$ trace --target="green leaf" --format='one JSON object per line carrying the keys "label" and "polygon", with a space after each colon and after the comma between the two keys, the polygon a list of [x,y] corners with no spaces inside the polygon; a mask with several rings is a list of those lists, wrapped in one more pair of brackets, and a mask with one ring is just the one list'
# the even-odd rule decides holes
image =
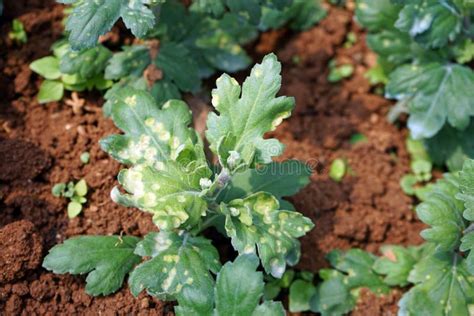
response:
{"label": "green leaf", "polygon": [[356,303],[357,295],[351,292],[344,282],[345,279],[343,274],[335,270],[323,269],[320,272],[320,277],[324,280],[317,288],[317,293],[312,298],[310,303],[311,311],[318,313],[324,316],[335,315],[341,315],[349,313],[354,307]]}
{"label": "green leaf", "polygon": [[153,98],[147,92],[128,88],[124,88],[116,92],[112,109],[112,118],[115,123],[125,134],[108,136],[100,141],[101,147],[115,159],[124,164],[138,164],[155,165],[158,170],[163,162],[170,159],[175,159],[181,151],[185,148],[185,144],[193,145],[198,141],[193,130],[188,127],[192,119],[190,111],[186,104],[182,101],[172,100],[167,103],[160,109]]}
{"label": "green leaf", "polygon": [[469,126],[464,130],[460,131],[452,127],[448,124],[445,124],[443,128],[434,137],[424,140],[431,159],[432,159],[434,163],[441,166],[445,164],[448,166],[449,170],[453,171],[460,170],[466,158],[474,158],[474,139],[472,136],[474,133],[474,121],[472,118]]}
{"label": "green leaf", "polygon": [[343,159],[338,158],[334,160],[331,164],[329,172],[329,177],[334,180],[334,181],[339,182],[342,180],[346,173],[347,169],[347,162]]}
{"label": "green leaf", "polygon": [[254,162],[270,163],[272,156],[278,156],[283,151],[283,145],[275,139],[262,139],[265,133],[276,128],[283,120],[289,116],[294,106],[294,99],[286,97],[275,97],[281,85],[281,78],[280,74],[281,66],[275,55],[271,54],[265,57],[262,63],[253,67],[251,74],[245,81],[241,90],[236,80],[225,74],[217,80],[217,88],[212,91],[212,102],[219,114],[213,113],[209,114],[207,124],[208,128],[206,135],[214,153],[218,154],[222,164],[227,165],[226,161],[231,151],[236,151],[246,164]]}
{"label": "green leaf", "polygon": [[346,252],[335,250],[329,253],[327,257],[330,262],[337,270],[327,269],[320,270],[319,274],[323,281],[317,288],[317,293],[312,298],[310,304],[312,312],[320,312],[323,316],[328,315],[340,315],[345,314],[351,311],[355,305],[358,297],[358,293],[357,289],[364,288],[368,288],[376,294],[386,293],[389,289],[384,283],[381,277],[376,274],[372,269],[376,257],[359,249],[352,249]]}
{"label": "green leaf", "polygon": [[88,188],[87,185],[86,181],[83,179],[80,180],[80,181],[75,184],[75,189],[74,187],[75,193],[75,194],[81,197],[83,197],[87,195]]}
{"label": "green leaf", "polygon": [[43,261],[43,267],[58,274],[70,273],[71,274],[88,274],[86,281],[86,292],[91,295],[107,295],[116,291],[121,287],[126,274],[141,260],[139,256],[135,255],[133,252],[139,239],[134,237],[104,236],[81,236],[68,239],[62,244],[53,247]]}
{"label": "green leaf", "polygon": [[221,193],[217,199],[218,203],[222,201],[226,203],[238,198],[244,198],[256,192],[263,191],[271,194],[279,199],[283,197],[291,196],[295,194],[308,184],[311,173],[311,168],[302,162],[295,160],[289,160],[282,162],[272,162],[271,164],[259,166],[257,169],[248,169],[234,174],[230,183]]}
{"label": "green leaf", "polygon": [[[204,295],[213,299],[215,298],[215,308],[213,309],[204,309],[196,303],[199,295],[203,295],[200,289],[194,286],[184,287],[182,293],[178,298],[179,306],[176,306],[175,311],[178,316],[191,315],[213,315],[238,316],[242,315],[263,316],[285,316],[283,306],[278,302],[267,301],[257,306],[263,294],[263,280],[262,273],[256,271],[258,264],[258,258],[253,255],[239,255],[233,262],[227,262],[222,268],[218,274],[214,291],[204,293]],[[211,301],[210,308],[214,306]]]}
{"label": "green leaf", "polygon": [[409,281],[416,285],[402,297],[398,304],[400,308],[400,315],[444,315],[448,316],[469,315],[470,311],[469,305],[474,304],[474,278],[466,269],[465,260],[457,254],[445,252],[438,252],[421,260],[410,273]]}
{"label": "green leaf", "polygon": [[284,316],[287,314],[286,313],[281,302],[266,301],[260,305],[253,311],[252,316]]}
{"label": "green leaf", "polygon": [[375,256],[359,249],[352,249],[346,252],[343,252],[339,250],[332,250],[326,257],[334,268],[347,274],[344,283],[350,288],[355,288],[366,287],[377,294],[388,292],[388,287],[383,282],[380,276],[379,276],[371,270],[376,258]]}
{"label": "green leaf", "polygon": [[71,219],[77,217],[81,212],[82,211],[82,207],[81,203],[74,201],[72,201],[68,203],[67,211],[68,215],[68,217]]}
{"label": "green leaf", "polygon": [[263,294],[264,285],[262,273],[255,271],[259,265],[259,261],[257,257],[253,255],[240,255],[233,263],[229,262],[224,265],[217,278],[215,292],[216,305],[215,314],[225,316],[236,315],[250,315],[255,309]]}
{"label": "green leaf", "polygon": [[110,60],[105,70],[105,78],[108,79],[117,80],[127,76],[134,75],[132,76],[140,77],[143,73],[147,66],[151,63],[151,59],[150,55],[149,50],[146,46],[142,45],[135,45],[131,46],[123,46],[122,51],[114,54]]}
{"label": "green leaf", "polygon": [[64,183],[58,183],[53,186],[52,191],[53,196],[58,197],[62,196],[64,191],[66,188],[66,184]]}
{"label": "green leaf", "polygon": [[[465,209],[463,213],[463,217],[470,222],[470,225],[474,222],[474,160],[469,159],[465,161],[464,165],[459,177],[460,191],[456,196],[457,199],[461,200],[464,204]],[[474,233],[471,225],[464,231],[464,235],[461,240],[460,250],[464,252],[469,251],[466,261],[468,271],[472,274],[474,274]]]}
{"label": "green leaf", "polygon": [[147,0],[130,1],[132,0],[78,0],[74,1],[64,0],[58,0],[59,2],[71,4],[75,4],[72,12],[67,19],[66,27],[66,31],[70,32],[69,38],[72,48],[76,50],[95,46],[98,40],[99,36],[104,34],[110,30],[117,20],[121,17],[125,24],[132,32],[137,37],[143,37],[148,30],[152,28],[155,22],[155,18],[153,13],[146,4],[151,2]]}
{"label": "green leaf", "polygon": [[136,296],[142,291],[146,289],[148,293],[163,299],[178,299],[179,303],[189,304],[202,315],[210,315],[213,307],[213,293],[214,281],[210,272],[217,273],[221,268],[217,251],[210,241],[202,237],[193,237],[186,233],[180,234],[162,231],[158,233],[149,233],[142,242],[137,245],[136,253],[141,256],[153,257],[136,267],[129,277],[130,291]]}
{"label": "green leaf", "polygon": [[38,95],[38,101],[41,103],[46,103],[61,100],[64,94],[64,85],[60,82],[58,81],[47,80],[43,81],[40,87]]}
{"label": "green leaf", "polygon": [[395,29],[391,29],[389,30],[385,30],[372,34],[367,35],[367,45],[380,56],[381,56],[387,61],[396,65],[399,65],[403,63],[412,61],[416,56],[416,51],[409,36],[407,34]]}
{"label": "green leaf", "polygon": [[174,83],[180,90],[188,92],[197,92],[200,87],[200,80],[197,66],[192,59],[190,53],[186,47],[182,45],[174,43],[167,43],[160,46],[160,50],[155,63],[157,67],[163,70],[164,78]]}
{"label": "green leaf", "polygon": [[300,245],[297,239],[313,228],[311,220],[296,212],[290,211],[279,210],[279,201],[269,193],[259,192],[242,199],[236,199],[226,204],[221,204],[221,210],[226,216],[225,225],[225,229],[232,242],[233,247],[241,254],[248,253],[255,253],[257,246],[259,256],[266,272],[277,278],[281,278],[286,268],[286,262],[291,265],[296,264],[299,259],[300,253]]}
{"label": "green leaf", "polygon": [[88,164],[90,160],[90,153],[88,152],[84,152],[80,155],[80,159],[83,164]]}
{"label": "green leaf", "polygon": [[40,75],[46,79],[51,80],[59,79],[61,77],[61,73],[59,69],[59,61],[56,57],[48,56],[43,58],[36,60],[30,64],[30,69]]}
{"label": "green leaf", "polygon": [[356,8],[355,12],[357,21],[370,31],[378,32],[384,29],[388,28],[392,28],[394,24],[398,17],[399,12],[401,7],[396,5],[390,0],[356,0]]}
{"label": "green leaf", "polygon": [[60,67],[61,72],[67,74],[76,74],[85,79],[90,79],[98,75],[102,75],[103,72],[107,65],[108,60],[112,57],[112,52],[102,45],[98,45],[97,47],[76,51],[69,49],[65,55],[61,58]]}
{"label": "green leaf", "polygon": [[420,247],[405,247],[393,245],[389,245],[387,246],[382,246],[381,251],[383,255],[376,260],[373,267],[374,271],[379,274],[385,276],[384,279],[385,284],[392,286],[398,286],[403,287],[408,284],[408,276],[413,267],[418,261],[420,259],[422,248]]}
{"label": "green leaf", "polygon": [[316,294],[316,287],[310,282],[305,281],[301,280],[296,280],[291,284],[289,292],[289,310],[294,313],[299,312],[306,311],[310,310],[310,301],[312,296]]}
{"label": "green leaf", "polygon": [[419,219],[431,227],[422,231],[421,235],[425,240],[436,243],[438,250],[450,251],[456,249],[459,245],[462,233],[466,225],[462,215],[464,208],[463,202],[454,198],[459,191],[459,177],[455,174],[445,174],[443,179],[438,180],[435,185],[431,186],[426,194],[426,200],[417,206],[416,211]]}
{"label": "green leaf", "polygon": [[474,107],[471,101],[474,97],[474,90],[470,88],[474,83],[474,74],[470,68],[454,64],[448,64],[431,63],[418,65],[407,65],[399,67],[390,75],[390,81],[386,88],[387,95],[391,98],[408,101],[410,117],[408,123],[412,135],[415,139],[430,138],[440,131],[446,121],[452,126],[460,130],[467,128],[470,121],[470,116],[474,115]]}
{"label": "green leaf", "polygon": [[461,31],[462,23],[463,19],[458,9],[452,1],[448,0],[440,2],[439,0],[423,0],[417,3],[406,4],[400,12],[399,17],[395,24],[398,29],[409,34],[414,40],[427,47],[432,48],[436,48],[444,46],[449,42],[455,40],[457,36]]}

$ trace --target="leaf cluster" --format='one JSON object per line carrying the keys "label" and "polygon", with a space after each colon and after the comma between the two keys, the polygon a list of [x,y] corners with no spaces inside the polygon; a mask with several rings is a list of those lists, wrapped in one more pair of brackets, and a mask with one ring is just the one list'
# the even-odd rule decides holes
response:
{"label": "leaf cluster", "polygon": [[[121,89],[110,115],[123,134],[111,135],[101,140],[102,149],[127,167],[117,175],[120,186],[113,189],[111,196],[114,201],[125,206],[134,207],[151,214],[159,232],[150,232],[142,240],[132,237],[125,239],[117,236],[77,237],[53,248],[43,263],[46,268],[59,273],[88,273],[86,290],[93,295],[113,293],[122,285],[125,275],[130,274],[128,281],[132,294],[137,295],[143,291],[159,298],[177,300],[176,313],[182,315],[197,314],[248,315],[255,314],[284,315],[280,304],[269,302],[258,305],[263,296],[264,286],[262,274],[255,271],[260,262],[265,273],[281,279],[288,265],[295,265],[300,259],[300,244],[298,239],[313,227],[311,220],[296,212],[291,204],[283,198],[294,194],[308,183],[311,170],[299,161],[273,162],[272,158],[281,154],[283,147],[277,140],[264,138],[264,134],[274,129],[292,113],[294,98],[276,96],[281,84],[281,65],[272,53],[254,67],[242,86],[233,78],[225,74],[217,79],[217,86],[212,92],[212,103],[216,111],[208,116],[206,136],[211,150],[217,158],[218,165],[213,165],[207,160],[202,139],[190,126],[192,113],[184,102],[172,99],[160,107],[151,95],[144,91],[130,88]],[[239,257],[233,262],[221,266],[217,250],[201,232],[212,226],[230,240]],[[81,260],[67,256],[72,252],[81,252]]]}
{"label": "leaf cluster", "polygon": [[73,51],[68,44],[63,39],[52,45],[53,55],[41,58],[31,63],[30,68],[45,79],[41,84],[38,95],[38,102],[44,103],[61,100],[65,90],[72,91],[81,91],[94,89],[103,90],[110,88],[113,82],[105,79],[103,73],[108,61],[112,56],[112,52],[102,45],[92,48],[79,51]]}
{"label": "leaf cluster", "polygon": [[[386,89],[386,97],[398,100],[409,114],[408,126],[414,138],[425,141],[434,157],[434,162],[440,164],[447,163],[451,170],[459,170],[462,166],[462,161],[467,157],[474,157],[472,137],[468,138],[474,114],[473,91],[470,87],[474,84],[474,73],[468,65],[473,56],[472,31],[472,6],[467,1],[455,0],[425,0],[413,2],[384,0],[357,0],[356,17],[359,23],[368,29],[367,45],[379,55],[379,64],[388,78]],[[435,149],[434,144],[441,145]]]}

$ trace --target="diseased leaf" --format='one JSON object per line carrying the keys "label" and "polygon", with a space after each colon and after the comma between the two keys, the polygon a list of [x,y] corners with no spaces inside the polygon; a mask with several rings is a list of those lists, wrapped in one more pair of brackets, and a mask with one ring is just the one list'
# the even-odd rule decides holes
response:
{"label": "diseased leaf", "polygon": [[200,179],[208,179],[212,174],[206,163],[198,160],[193,161],[185,156],[180,156],[177,162],[170,160],[163,162],[158,162],[153,166],[138,165],[120,172],[118,178],[120,183],[129,194],[121,194],[117,187],[112,191],[111,196],[114,201],[123,205],[136,207],[153,214],[153,222],[162,230],[168,230],[180,228],[190,229],[201,223],[201,217],[205,215],[207,210],[207,203],[200,195],[201,190]]}
{"label": "diseased leaf", "polygon": [[146,92],[129,88],[124,88],[116,92],[112,109],[112,118],[118,128],[126,133],[122,135],[112,135],[102,139],[100,143],[103,150],[110,154],[113,158],[124,164],[139,164],[154,165],[158,169],[165,160],[175,159],[187,144],[193,145],[197,142],[195,133],[188,127],[192,119],[190,111],[185,102],[174,100],[170,101],[160,109],[153,98]]}
{"label": "diseased leaf", "polygon": [[86,292],[93,296],[102,295],[106,295],[114,292],[121,287],[126,274],[137,264],[140,262],[140,257],[133,253],[136,245],[140,239],[133,237],[105,236],[81,236],[68,239],[62,244],[53,247],[43,261],[43,267],[58,274],[70,273],[73,274],[88,274],[86,281]]}
{"label": "diseased leaf", "polygon": [[275,139],[262,139],[265,133],[276,128],[283,120],[289,116],[294,106],[294,99],[286,97],[275,97],[281,85],[281,78],[280,74],[281,66],[275,55],[271,54],[264,58],[262,64],[257,64],[252,70],[251,74],[245,81],[241,90],[236,80],[224,74],[217,81],[217,88],[212,91],[212,102],[219,114],[213,113],[209,114],[207,124],[208,128],[206,135],[211,145],[211,149],[219,156],[221,163],[228,165],[227,160],[232,152],[238,153],[238,158],[248,165],[254,162],[271,163],[271,157],[281,154],[284,146]]}
{"label": "diseased leaf", "polygon": [[455,250],[459,245],[462,233],[466,225],[462,215],[464,208],[463,202],[454,198],[459,191],[459,177],[455,174],[445,174],[443,179],[438,180],[435,185],[431,186],[426,194],[426,200],[417,206],[416,211],[419,219],[431,227],[422,231],[421,235],[425,240],[436,243],[438,250],[449,251]]}
{"label": "diseased leaf", "polygon": [[387,95],[398,100],[407,100],[410,114],[408,125],[414,139],[430,138],[440,131],[446,122],[457,129],[462,130],[468,127],[470,120],[470,116],[474,116],[474,90],[470,88],[474,83],[474,75],[472,70],[466,67],[455,64],[430,63],[419,65],[407,65],[397,68],[390,76],[390,81],[386,88]]}
{"label": "diseased leaf", "polygon": [[407,33],[418,42],[427,47],[432,48],[436,48],[444,46],[450,41],[454,41],[461,31],[462,23],[462,17],[456,5],[450,0],[444,0],[441,2],[438,0],[423,0],[416,3],[405,4],[399,15],[398,19],[394,25],[402,31]]}
{"label": "diseased leaf", "polygon": [[409,292],[405,294],[399,302],[400,312],[401,315],[419,315],[421,310],[424,315],[444,315],[448,316],[469,315],[469,305],[474,304],[474,278],[466,269],[465,260],[457,254],[448,252],[438,252],[430,256],[427,256],[420,261],[411,272],[408,280],[416,285]]}
{"label": "diseased leaf", "polygon": [[302,236],[307,232],[312,229],[313,225],[310,219],[304,217],[299,213],[291,211],[279,210],[279,201],[269,193],[259,192],[242,199],[236,199],[228,203],[227,205],[221,204],[221,210],[226,216],[225,225],[225,229],[232,242],[233,247],[241,254],[248,253],[255,253],[257,246],[259,256],[266,272],[277,278],[281,278],[286,268],[286,263],[292,265],[296,264],[299,259],[300,253],[300,245],[297,238]]}
{"label": "diseased leaf", "polygon": [[155,18],[153,13],[147,5],[151,3],[156,4],[156,1],[142,0],[133,1],[131,0],[78,0],[74,1],[66,0],[58,0],[59,3],[76,4],[68,18],[66,25],[66,30],[70,32],[69,38],[72,48],[76,50],[95,46],[98,40],[99,36],[104,34],[111,29],[117,20],[121,17],[125,24],[132,32],[137,37],[143,37],[148,30],[152,28],[155,22]]}
{"label": "diseased leaf", "polygon": [[210,241],[202,237],[193,237],[186,233],[179,235],[173,232],[166,232],[162,231],[158,233],[149,233],[142,242],[137,245],[136,253],[141,256],[153,257],[136,267],[129,277],[130,291],[136,296],[143,290],[162,299],[178,299],[181,304],[182,299],[202,315],[211,315],[214,297],[213,293],[214,283],[211,273],[217,273],[221,268],[217,251]]}

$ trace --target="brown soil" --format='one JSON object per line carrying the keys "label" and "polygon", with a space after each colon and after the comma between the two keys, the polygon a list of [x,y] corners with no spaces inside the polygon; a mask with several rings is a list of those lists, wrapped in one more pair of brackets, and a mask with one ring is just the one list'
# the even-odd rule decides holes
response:
{"label": "brown soil", "polygon": [[[0,47],[8,47],[0,52],[0,235],[0,269],[0,310],[9,315],[26,314],[118,314],[161,315],[171,313],[173,307],[143,294],[135,299],[126,287],[114,295],[96,298],[89,297],[84,291],[84,279],[80,277],[54,275],[41,268],[39,264],[49,248],[70,236],[81,234],[124,234],[140,236],[155,228],[149,216],[137,210],[119,206],[110,201],[109,194],[120,166],[99,149],[98,139],[116,131],[111,121],[103,117],[101,111],[102,97],[93,93],[80,94],[86,100],[83,113],[76,113],[64,102],[55,102],[45,105],[37,104],[36,95],[41,80],[29,70],[28,63],[49,54],[49,47],[61,34],[62,7],[46,0],[7,2],[5,10],[9,18],[18,17],[25,25],[29,38],[28,45],[18,47],[6,38],[10,23],[1,24]],[[275,48],[284,65],[283,94],[297,97],[295,115],[273,133],[287,145],[284,158],[296,158],[314,164],[315,170],[311,184],[292,199],[297,209],[313,219],[317,227],[302,240],[303,254],[299,267],[315,271],[328,265],[323,256],[334,248],[348,249],[355,246],[375,252],[382,243],[415,244],[421,242],[419,235],[421,225],[415,218],[411,199],[404,195],[398,184],[400,177],[408,171],[408,156],[404,146],[405,132],[386,122],[385,117],[389,104],[381,97],[374,94],[363,74],[374,59],[364,44],[364,37],[353,21],[351,12],[333,8],[322,23],[308,31],[290,36],[288,32],[272,33],[263,37],[258,46],[258,54]],[[65,211],[66,201],[51,196],[51,188],[55,183],[85,178],[91,190],[85,209],[79,217],[69,220]],[[392,315],[396,310],[397,293],[380,299],[364,292],[355,314],[374,315]],[[327,83],[328,63],[333,57],[340,63],[353,63],[356,69],[352,78],[337,84]],[[334,158],[346,158],[352,171],[340,184],[330,180],[327,171]],[[351,30],[359,36],[357,43],[352,48],[343,48],[346,34]],[[348,140],[355,133],[362,133],[368,138],[368,142],[351,145]],[[87,150],[91,155],[90,164],[83,165],[78,157]],[[205,113],[202,99],[193,101],[201,106],[198,112]],[[294,64],[294,56],[299,56],[300,63]]]}

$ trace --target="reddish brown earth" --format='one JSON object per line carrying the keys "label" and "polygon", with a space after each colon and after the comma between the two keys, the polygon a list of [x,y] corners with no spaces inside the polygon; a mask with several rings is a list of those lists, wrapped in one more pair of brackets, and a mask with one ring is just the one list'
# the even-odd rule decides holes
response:
{"label": "reddish brown earth", "polygon": [[[140,236],[155,228],[149,216],[137,210],[115,205],[108,196],[120,166],[99,149],[98,140],[104,136],[116,131],[111,121],[103,117],[101,111],[102,97],[94,93],[80,94],[87,102],[79,113],[63,102],[55,102],[45,105],[37,104],[36,95],[41,80],[29,70],[28,63],[49,54],[49,47],[61,34],[62,7],[50,1],[26,1],[6,2],[7,19],[18,17],[25,25],[29,38],[27,46],[14,46],[6,37],[10,23],[1,24],[0,55],[0,247],[0,314],[14,315],[25,314],[105,314],[170,315],[173,307],[143,294],[135,299],[126,287],[114,295],[96,298],[89,297],[84,291],[84,279],[80,277],[54,275],[41,268],[41,262],[48,249],[70,236],[81,234],[126,234]],[[351,12],[333,8],[322,23],[308,31],[292,35],[288,32],[275,32],[264,35],[257,46],[257,57],[274,47],[283,63],[283,94],[297,97],[297,107],[292,118],[282,124],[273,134],[288,146],[283,158],[295,158],[312,163],[315,169],[310,185],[292,199],[298,210],[314,220],[316,227],[302,242],[302,259],[299,267],[315,271],[328,265],[323,256],[332,249],[357,247],[376,252],[382,243],[413,244],[422,242],[419,236],[421,225],[415,218],[411,199],[404,195],[398,184],[400,177],[408,171],[409,160],[404,145],[406,131],[389,124],[384,119],[390,104],[372,91],[363,74],[375,59],[364,44],[363,35],[353,21]],[[55,183],[85,178],[91,189],[85,209],[79,217],[69,220],[65,211],[66,201],[51,196],[51,188]],[[379,298],[364,290],[354,315],[394,315],[400,291]],[[340,63],[354,63],[355,70],[353,77],[338,84],[327,83],[328,63],[333,57]],[[352,171],[340,184],[328,178],[329,165],[334,158],[346,158]],[[358,33],[358,42],[351,48],[343,48],[347,31]],[[351,145],[349,139],[355,133],[362,133],[368,138],[368,142]],[[85,151],[91,152],[90,164],[83,165],[78,157]],[[205,101],[194,99],[194,104],[202,105]],[[300,63],[294,64],[294,56],[299,56]]]}

